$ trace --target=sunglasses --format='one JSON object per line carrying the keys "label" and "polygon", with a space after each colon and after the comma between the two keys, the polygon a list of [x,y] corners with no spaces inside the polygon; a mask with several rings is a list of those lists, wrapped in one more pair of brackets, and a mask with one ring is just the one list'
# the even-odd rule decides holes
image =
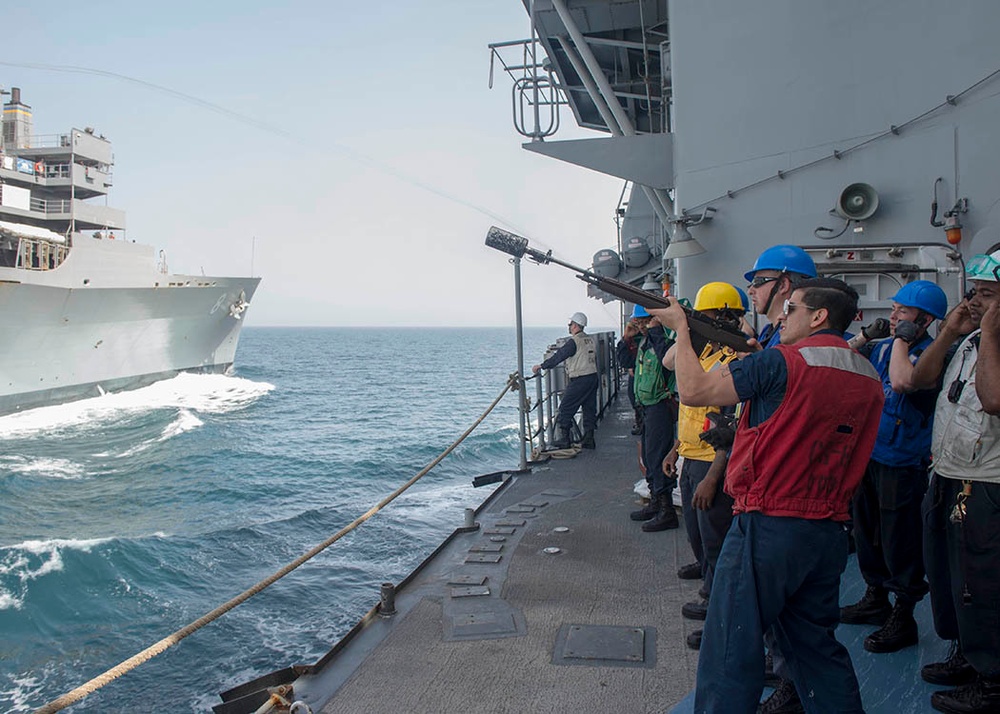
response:
{"label": "sunglasses", "polygon": [[786,299],[783,304],[783,313],[786,317],[792,312],[793,312],[795,308],[802,307],[811,311],[817,310],[818,308],[799,303],[794,303],[788,299]]}
{"label": "sunglasses", "polygon": [[759,277],[755,277],[749,282],[749,287],[754,288],[759,288],[771,282],[777,281],[781,277],[765,277],[761,276]]}

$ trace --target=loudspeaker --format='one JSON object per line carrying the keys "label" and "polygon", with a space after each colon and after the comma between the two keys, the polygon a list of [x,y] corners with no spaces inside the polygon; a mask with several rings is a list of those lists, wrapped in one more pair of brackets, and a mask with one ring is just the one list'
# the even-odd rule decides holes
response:
{"label": "loudspeaker", "polygon": [[840,217],[850,220],[860,221],[869,218],[877,211],[879,204],[879,198],[877,192],[871,185],[864,183],[853,183],[843,190],[837,202],[835,210]]}

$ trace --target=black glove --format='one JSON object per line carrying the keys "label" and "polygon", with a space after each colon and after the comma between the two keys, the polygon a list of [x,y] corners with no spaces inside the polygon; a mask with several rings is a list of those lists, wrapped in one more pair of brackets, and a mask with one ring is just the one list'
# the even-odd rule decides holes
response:
{"label": "black glove", "polygon": [[890,331],[889,321],[885,318],[878,318],[869,325],[861,328],[862,335],[868,340],[880,339],[888,336]]}
{"label": "black glove", "polygon": [[898,321],[895,330],[894,337],[902,340],[910,345],[918,339],[920,329],[917,324],[911,321]]}
{"label": "black glove", "polygon": [[703,432],[700,436],[701,440],[708,445],[717,450],[729,450],[732,446],[734,442],[736,431],[735,416],[715,412],[707,414],[707,417],[713,425],[713,427]]}

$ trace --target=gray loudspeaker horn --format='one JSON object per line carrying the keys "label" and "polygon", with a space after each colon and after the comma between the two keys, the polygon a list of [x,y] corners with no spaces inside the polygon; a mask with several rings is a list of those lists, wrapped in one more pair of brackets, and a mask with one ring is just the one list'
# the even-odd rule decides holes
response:
{"label": "gray loudspeaker horn", "polygon": [[879,206],[879,199],[877,191],[870,185],[866,183],[853,183],[845,188],[840,195],[835,208],[838,215],[844,219],[859,221],[867,219],[875,213]]}

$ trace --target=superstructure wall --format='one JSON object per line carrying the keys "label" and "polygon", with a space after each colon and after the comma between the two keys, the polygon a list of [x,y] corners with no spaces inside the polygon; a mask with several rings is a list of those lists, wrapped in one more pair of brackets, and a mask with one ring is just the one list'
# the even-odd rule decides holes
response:
{"label": "superstructure wall", "polygon": [[[921,0],[765,1],[720,0],[710,3],[669,2],[673,99],[675,185],[678,209],[715,206],[714,220],[698,226],[695,236],[708,253],[679,261],[678,294],[691,294],[710,279],[739,283],[761,249],[775,243],[842,247],[911,242],[944,243],[944,231],[930,225],[930,203],[936,178],[942,212],[961,197],[969,198],[969,212],[961,216],[966,236],[959,248],[968,257],[1000,239],[1000,161],[1000,78],[995,78],[928,115],[837,159],[832,155],[906,123],[1000,69],[1000,48],[994,33],[1000,25],[1000,6],[990,0],[965,0],[945,6]],[[879,192],[881,206],[859,233],[853,227],[837,240],[824,242],[813,234],[819,225],[839,229],[844,221],[829,214],[842,190],[850,183],[867,182]]]}

